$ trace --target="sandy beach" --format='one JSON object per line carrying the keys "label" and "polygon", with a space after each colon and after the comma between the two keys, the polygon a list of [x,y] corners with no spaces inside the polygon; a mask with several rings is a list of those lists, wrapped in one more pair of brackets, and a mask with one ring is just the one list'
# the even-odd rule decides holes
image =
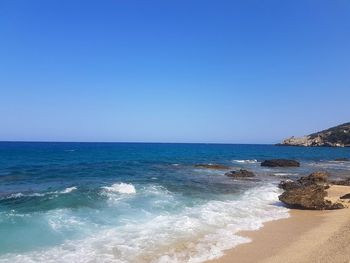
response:
{"label": "sandy beach", "polygon": [[[224,256],[209,263],[231,263],[235,262],[244,263],[254,263],[258,262],[265,263],[277,263],[281,262],[288,263],[341,263],[350,262],[350,209],[340,209],[342,210],[322,211],[296,210],[290,210],[291,218],[268,222],[261,230],[250,232],[241,232],[241,235],[251,238],[252,242],[240,245],[226,252]],[[329,193],[329,197],[349,190],[349,187],[333,187],[333,191]]]}

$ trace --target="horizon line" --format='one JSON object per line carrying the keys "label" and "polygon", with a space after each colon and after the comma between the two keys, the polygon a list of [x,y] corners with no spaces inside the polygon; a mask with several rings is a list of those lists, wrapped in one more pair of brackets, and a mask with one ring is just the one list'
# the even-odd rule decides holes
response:
{"label": "horizon line", "polygon": [[126,142],[120,141],[50,141],[42,140],[44,141],[28,140],[0,140],[0,143],[102,143],[109,144],[107,143],[134,144],[210,144],[231,145],[274,145],[277,143],[230,143],[210,142],[150,142],[144,141],[146,142],[140,141],[141,142],[133,141],[124,141]]}

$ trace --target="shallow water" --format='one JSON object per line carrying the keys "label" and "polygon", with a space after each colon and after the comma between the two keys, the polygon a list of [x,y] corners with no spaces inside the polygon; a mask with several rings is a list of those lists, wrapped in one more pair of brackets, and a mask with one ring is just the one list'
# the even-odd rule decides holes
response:
{"label": "shallow water", "polygon": [[[222,255],[223,250],[250,240],[234,234],[241,230],[252,230],[260,228],[264,222],[288,216],[288,210],[278,202],[279,191],[275,185],[283,178],[300,176],[316,170],[328,170],[336,177],[345,177],[350,172],[350,162],[333,162],[335,158],[350,157],[350,148],[315,148],[279,147],[266,145],[161,144],[103,143],[0,143],[0,262],[199,262]],[[197,169],[194,164],[217,163],[227,165],[233,169],[244,168],[255,172],[258,176],[249,180],[236,180],[224,176],[225,170]],[[301,168],[260,168],[260,161],[270,158],[290,158],[300,160]]]}

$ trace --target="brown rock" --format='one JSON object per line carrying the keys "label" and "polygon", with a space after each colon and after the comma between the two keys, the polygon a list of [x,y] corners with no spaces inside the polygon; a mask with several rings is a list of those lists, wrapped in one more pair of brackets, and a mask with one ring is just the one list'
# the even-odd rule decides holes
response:
{"label": "brown rock", "polygon": [[280,188],[284,190],[289,190],[302,187],[303,186],[307,186],[317,184],[325,185],[326,188],[328,188],[328,185],[326,185],[328,181],[328,173],[324,172],[315,172],[307,176],[303,177],[302,177],[296,181],[290,180],[291,179],[284,180],[280,182],[279,187]]}
{"label": "brown rock", "polygon": [[237,171],[232,171],[225,173],[226,176],[231,177],[238,177],[242,178],[249,177],[253,177],[256,175],[252,172],[244,169],[241,169]]}
{"label": "brown rock", "polygon": [[300,187],[300,184],[299,183],[289,179],[285,180],[284,180],[279,183],[279,188],[283,189],[284,190],[289,190]]}
{"label": "brown rock", "polygon": [[279,200],[291,207],[305,209],[319,210],[330,209],[339,209],[344,208],[344,205],[340,203],[334,203],[324,198],[327,196],[327,192],[325,191],[326,187],[322,185],[316,185],[302,186],[287,190],[283,194],[279,196]]}
{"label": "brown rock", "polygon": [[306,185],[317,184],[324,184],[328,182],[328,178],[329,174],[325,172],[315,172],[305,177],[301,177],[298,181],[300,184],[306,186]]}

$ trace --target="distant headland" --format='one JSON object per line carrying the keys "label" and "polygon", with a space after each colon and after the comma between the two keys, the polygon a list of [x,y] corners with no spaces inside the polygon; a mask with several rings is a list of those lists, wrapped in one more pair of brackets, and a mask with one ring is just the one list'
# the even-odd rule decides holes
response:
{"label": "distant headland", "polygon": [[349,122],[325,130],[301,137],[295,137],[293,136],[289,138],[276,145],[283,146],[315,146],[338,147],[350,147],[350,122]]}

